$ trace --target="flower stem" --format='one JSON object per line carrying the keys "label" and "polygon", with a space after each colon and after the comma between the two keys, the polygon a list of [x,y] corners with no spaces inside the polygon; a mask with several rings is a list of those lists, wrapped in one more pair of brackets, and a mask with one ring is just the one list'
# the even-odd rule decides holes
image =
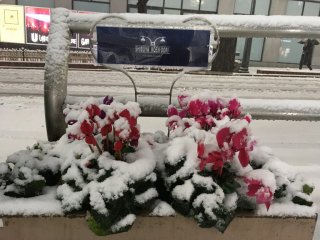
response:
{"label": "flower stem", "polygon": [[99,145],[100,144],[96,143],[96,146],[101,156],[102,153],[102,150]]}
{"label": "flower stem", "polygon": [[89,147],[92,153],[94,153],[94,150],[90,144],[88,144]]}

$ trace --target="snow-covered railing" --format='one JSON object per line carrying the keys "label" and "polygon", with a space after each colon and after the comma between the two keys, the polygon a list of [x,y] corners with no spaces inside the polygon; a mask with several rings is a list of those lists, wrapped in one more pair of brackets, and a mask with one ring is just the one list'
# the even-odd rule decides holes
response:
{"label": "snow-covered railing", "polygon": [[[100,19],[105,18],[109,14],[84,14],[74,13],[66,9],[58,8],[51,11],[51,25],[45,65],[45,76],[44,93],[46,122],[48,139],[52,141],[59,139],[65,132],[65,125],[63,113],[63,107],[67,94],[67,78],[71,33],[89,33],[92,25]],[[320,17],[274,16],[258,16],[212,15],[197,15],[216,25],[220,37],[269,37],[320,38]],[[152,15],[126,14],[118,14],[115,16],[120,16],[126,18],[128,22],[133,22],[137,24],[147,24],[152,23],[156,26],[167,25],[175,26],[191,16]],[[287,119],[290,115],[290,119],[303,120],[314,120],[319,118],[318,114],[304,112],[300,113],[292,112],[287,112],[286,109],[274,111],[256,108],[256,112],[251,112],[255,117],[255,113],[262,118],[270,119]],[[143,109],[145,115],[158,115],[164,111],[159,111],[159,106],[153,106],[149,103]]]}

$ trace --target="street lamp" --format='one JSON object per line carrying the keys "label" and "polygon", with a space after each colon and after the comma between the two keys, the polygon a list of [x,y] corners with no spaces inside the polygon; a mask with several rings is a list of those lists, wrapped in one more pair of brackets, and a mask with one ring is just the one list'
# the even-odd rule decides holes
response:
{"label": "street lamp", "polygon": [[[246,38],[245,42],[243,55],[242,62],[240,67],[239,72],[245,73],[249,73],[249,65],[251,50],[252,42],[252,38]],[[256,2],[256,0],[252,0],[251,2],[250,15],[254,15],[255,8]]]}

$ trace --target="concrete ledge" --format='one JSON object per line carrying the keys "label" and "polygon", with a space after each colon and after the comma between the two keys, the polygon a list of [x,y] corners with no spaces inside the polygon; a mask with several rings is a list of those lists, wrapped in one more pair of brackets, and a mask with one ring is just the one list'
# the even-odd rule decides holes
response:
{"label": "concrete ledge", "polygon": [[[44,68],[45,63],[43,62],[31,62],[13,61],[9,61],[11,62],[5,61],[0,61],[0,67],[15,68]],[[102,66],[95,66],[94,64],[90,63],[69,63],[69,68],[74,68],[84,70],[88,69],[89,70],[97,70],[102,69],[106,70],[106,68]]]}
{"label": "concrete ledge", "polygon": [[302,70],[296,69],[298,70],[291,70],[293,69],[288,70],[284,68],[285,69],[257,69],[257,74],[265,74],[276,75],[280,75],[303,76],[318,76],[320,75],[320,71],[316,70],[317,71],[313,70],[312,71],[308,70]]}
{"label": "concrete ledge", "polygon": [[212,228],[206,229],[198,227],[196,223],[193,219],[178,215],[175,217],[138,217],[132,228],[129,232],[122,233],[104,237],[97,237],[90,231],[83,216],[65,217],[2,217],[4,227],[0,227],[0,239],[7,240],[69,240],[96,240],[101,239],[124,240],[223,240],[251,240],[255,239],[260,240],[312,240],[316,222],[316,217],[310,218],[296,218],[290,217],[286,218],[247,216],[237,216],[231,223],[224,234],[219,233],[216,229]]}

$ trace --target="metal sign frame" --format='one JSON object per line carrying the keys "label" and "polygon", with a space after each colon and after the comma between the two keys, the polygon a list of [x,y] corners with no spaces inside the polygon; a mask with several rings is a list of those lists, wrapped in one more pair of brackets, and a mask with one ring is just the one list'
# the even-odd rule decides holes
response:
{"label": "metal sign frame", "polygon": [[[97,55],[94,48],[94,44],[92,39],[94,38],[94,32],[97,26],[110,26],[134,28],[145,27],[152,29],[152,28],[163,29],[202,29],[210,30],[210,38],[208,58],[208,67],[179,67],[181,69],[181,73],[178,74],[172,82],[168,93],[163,95],[169,96],[169,105],[172,101],[172,94],[174,86],[177,81],[182,78],[185,73],[192,71],[200,71],[206,69],[211,66],[218,53],[219,49],[220,39],[217,29],[213,23],[202,17],[190,17],[182,21],[181,23],[174,26],[167,27],[155,25],[154,23],[143,24],[128,21],[125,17],[112,15],[108,15],[101,18],[96,21],[91,28],[90,33],[90,50],[94,59],[98,62]],[[138,102],[138,95],[142,95],[142,93],[138,92],[136,83],[132,77],[129,73],[125,68],[126,65],[118,64],[109,64],[97,63],[109,69],[120,72],[129,78],[132,84],[134,91],[135,96],[135,101]],[[150,92],[144,92],[143,95],[154,95],[154,93]],[[215,52],[213,52],[213,45],[215,41],[217,45]],[[165,66],[160,66],[169,69],[178,67]],[[115,20],[118,22],[111,21],[109,20]]]}

